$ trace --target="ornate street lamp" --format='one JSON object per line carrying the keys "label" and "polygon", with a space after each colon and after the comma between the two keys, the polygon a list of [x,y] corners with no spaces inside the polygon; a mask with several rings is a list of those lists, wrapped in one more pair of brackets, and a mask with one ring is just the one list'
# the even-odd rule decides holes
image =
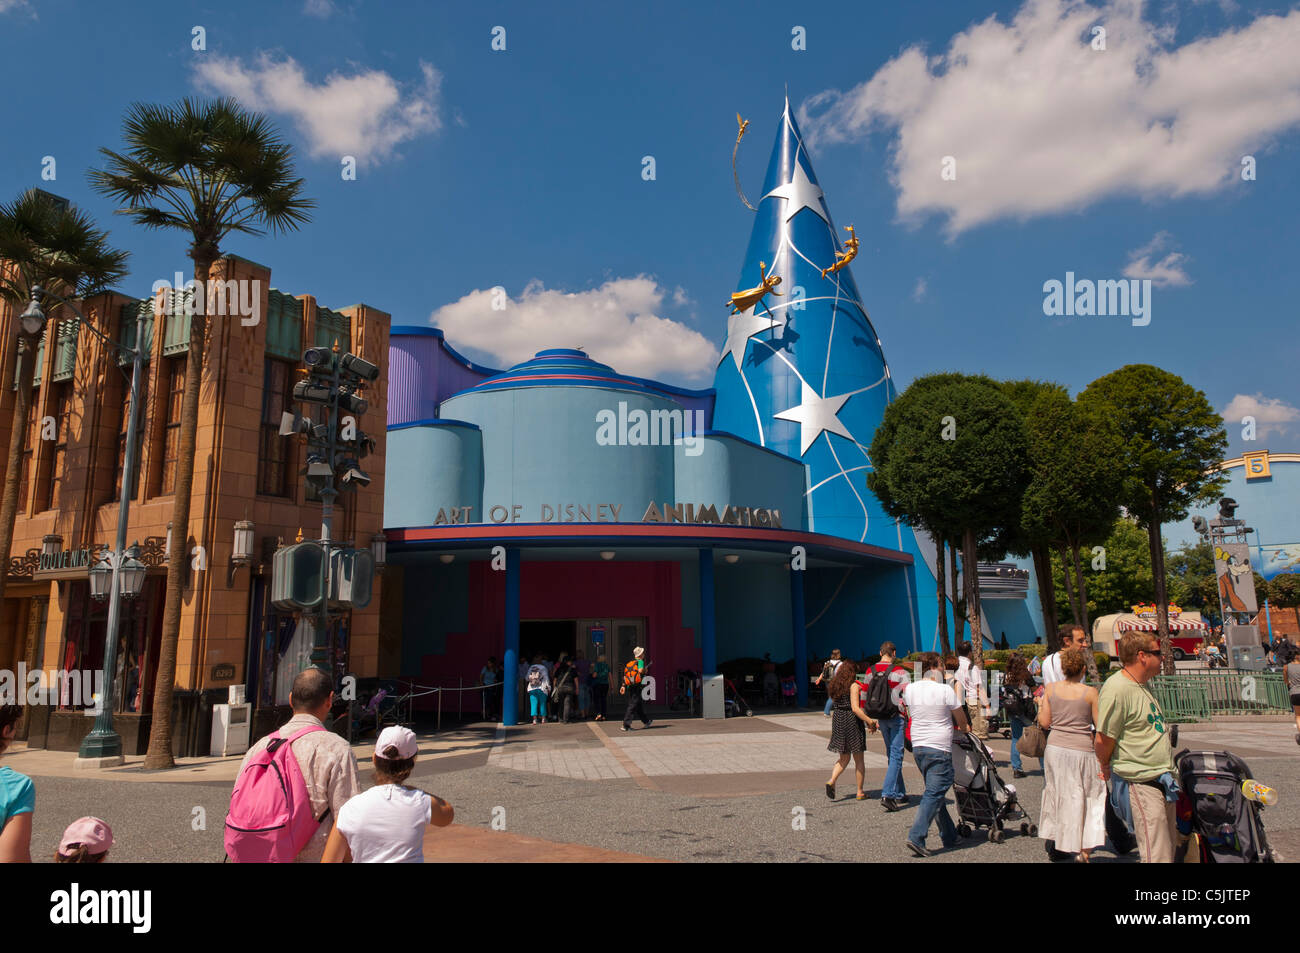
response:
{"label": "ornate street lamp", "polygon": [[387,538],[382,532],[372,536],[371,542],[370,546],[376,572],[382,573],[386,567],[386,552]]}
{"label": "ornate street lamp", "polygon": [[246,520],[242,520],[235,523],[234,528],[234,540],[231,563],[236,566],[250,566],[253,562],[253,553],[255,537],[255,527],[253,522]]}

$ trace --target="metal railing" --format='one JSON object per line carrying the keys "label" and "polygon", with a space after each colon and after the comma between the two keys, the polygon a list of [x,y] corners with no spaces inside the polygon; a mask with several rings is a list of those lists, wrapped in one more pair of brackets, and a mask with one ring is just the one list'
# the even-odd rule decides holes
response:
{"label": "metal railing", "polygon": [[1228,670],[1220,672],[1192,673],[1156,676],[1149,684],[1168,722],[1184,722],[1208,720],[1216,715],[1269,714],[1292,714],[1287,685],[1282,673]]}

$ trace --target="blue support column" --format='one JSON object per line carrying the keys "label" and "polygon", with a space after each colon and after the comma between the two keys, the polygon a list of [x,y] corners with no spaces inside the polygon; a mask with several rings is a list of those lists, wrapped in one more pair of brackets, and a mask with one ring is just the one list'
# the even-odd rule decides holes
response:
{"label": "blue support column", "polygon": [[702,656],[702,676],[706,678],[717,674],[716,649],[714,569],[712,549],[702,548],[699,552],[700,620],[700,633]]}
{"label": "blue support column", "polygon": [[790,569],[792,627],[795,673],[797,692],[796,696],[798,708],[807,707],[809,688],[807,673],[807,645],[805,620],[804,571]]}
{"label": "blue support column", "polygon": [[520,634],[520,551],[515,548],[508,548],[506,554],[506,582],[504,632],[505,644],[502,678],[503,699],[502,704],[502,723],[507,726],[518,725],[518,680],[517,671],[519,660]]}

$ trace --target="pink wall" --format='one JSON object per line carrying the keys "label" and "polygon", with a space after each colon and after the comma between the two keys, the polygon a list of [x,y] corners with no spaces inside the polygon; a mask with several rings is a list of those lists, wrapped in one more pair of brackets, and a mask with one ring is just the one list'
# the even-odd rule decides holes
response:
{"label": "pink wall", "polygon": [[[681,625],[681,566],[673,562],[524,562],[521,566],[520,619],[641,618],[646,619],[646,649],[653,662],[652,672],[659,680],[658,704],[666,705],[674,693],[677,669],[700,670],[701,656],[694,643],[694,629]],[[468,599],[468,632],[448,633],[446,653],[424,656],[420,680],[429,685],[454,685],[461,676],[471,685],[488,654],[501,659],[504,654],[505,573],[491,571],[485,561],[471,566]],[[465,710],[478,710],[478,696],[472,693],[465,698]],[[610,660],[612,665],[620,665],[627,660]],[[450,699],[450,695],[444,698],[444,712]]]}

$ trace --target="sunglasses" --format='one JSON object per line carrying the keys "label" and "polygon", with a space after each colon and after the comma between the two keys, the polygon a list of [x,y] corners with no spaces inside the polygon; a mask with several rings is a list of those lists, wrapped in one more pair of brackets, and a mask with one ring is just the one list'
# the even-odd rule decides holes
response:
{"label": "sunglasses", "polygon": [[1143,649],[1139,650],[1147,654],[1155,656],[1162,656],[1162,652],[1160,649],[1152,650],[1147,649]]}

